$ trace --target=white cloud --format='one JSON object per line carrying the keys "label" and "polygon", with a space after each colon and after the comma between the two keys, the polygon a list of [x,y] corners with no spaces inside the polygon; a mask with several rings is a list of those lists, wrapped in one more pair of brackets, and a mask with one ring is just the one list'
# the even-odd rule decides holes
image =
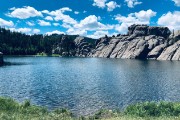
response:
{"label": "white cloud", "polygon": [[7,21],[1,18],[0,19],[0,26],[5,27],[5,26],[12,27],[14,26],[14,23],[11,21]]}
{"label": "white cloud", "polygon": [[97,39],[103,37],[106,35],[109,35],[109,32],[107,31],[98,31],[94,32],[92,35],[88,35],[86,36],[92,38]]}
{"label": "white cloud", "polygon": [[49,11],[48,10],[45,10],[41,11],[42,13],[49,14]]}
{"label": "white cloud", "polygon": [[12,31],[20,32],[24,33],[28,33],[29,34],[32,30],[29,28],[17,28],[19,29],[13,28],[8,28]]}
{"label": "white cloud", "polygon": [[169,27],[172,31],[173,29],[176,30],[180,30],[180,11],[174,11],[173,13],[169,12],[165,14],[164,14],[159,18],[157,23],[159,24],[157,25],[165,26]]}
{"label": "white cloud", "polygon": [[47,16],[46,18],[45,16],[45,20],[53,21],[53,18],[51,16]]}
{"label": "white cloud", "polygon": [[119,5],[115,2],[113,1],[111,1],[107,3],[106,2],[107,8],[108,11],[112,11],[116,8],[121,6]]}
{"label": "white cloud", "polygon": [[87,13],[88,12],[84,10],[83,13]]}
{"label": "white cloud", "polygon": [[58,23],[53,23],[54,26],[60,26],[60,24]]}
{"label": "white cloud", "polygon": [[38,33],[41,31],[38,29],[33,29],[33,33],[37,34]]}
{"label": "white cloud", "polygon": [[128,7],[130,8],[134,8],[134,6],[141,4],[143,3],[141,2],[140,2],[137,0],[125,0],[125,2],[126,2]]}
{"label": "white cloud", "polygon": [[[150,9],[146,11],[142,10],[141,11],[137,13],[136,11],[135,14],[135,15],[137,18],[138,19],[141,21],[149,21],[151,17],[156,16],[156,12],[155,12]],[[149,24],[149,23],[148,22],[148,24]]]}
{"label": "white cloud", "polygon": [[64,34],[66,33],[56,30],[54,31],[45,33],[48,35],[57,34]]}
{"label": "white cloud", "polygon": [[61,26],[65,28],[72,28],[72,26],[66,23],[63,23]]}
{"label": "white cloud", "polygon": [[83,29],[78,29],[70,28],[66,31],[67,33],[67,34],[71,35],[75,35],[86,36],[87,35],[87,31]]}
{"label": "white cloud", "polygon": [[87,17],[82,20],[76,24],[74,25],[70,25],[66,23],[64,23],[61,25],[65,28],[68,28],[67,32],[66,30],[67,34],[74,35],[78,35],[85,36],[87,35],[87,31],[103,31],[112,29],[115,27],[112,25],[107,25],[109,24],[106,25],[102,23],[101,23],[97,20],[100,20],[100,17],[96,17],[95,15],[91,15]]}
{"label": "white cloud", "polygon": [[79,14],[79,12],[77,11],[74,12],[75,14]]}
{"label": "white cloud", "polygon": [[33,22],[27,21],[26,24],[30,26],[34,26],[36,24]]}
{"label": "white cloud", "polygon": [[25,6],[22,8],[16,8],[14,7],[10,9],[11,11],[11,12],[7,14],[7,16],[21,19],[26,19],[32,17],[43,17],[42,13],[38,11],[34,8],[29,6]]}
{"label": "white cloud", "polygon": [[117,33],[109,33],[109,31],[97,31],[95,32],[91,35],[87,35],[87,37],[94,38],[94,39],[98,39],[105,36],[105,35],[110,36],[119,34]]}
{"label": "white cloud", "polygon": [[150,20],[152,16],[153,17],[156,16],[156,12],[155,12],[150,9],[146,11],[143,10],[139,12],[131,13],[126,17],[127,16],[123,16],[119,15],[115,16],[115,20],[116,20],[121,24],[117,25],[116,25],[115,29],[121,33],[126,33],[127,31],[128,26],[132,25],[133,24],[150,24]]}
{"label": "white cloud", "polygon": [[180,0],[171,0],[174,1],[176,6],[180,6]]}
{"label": "white cloud", "polygon": [[76,24],[78,22],[76,20],[72,18],[68,15],[64,14],[64,12],[69,11],[71,12],[73,10],[69,9],[71,8],[65,7],[58,10],[52,11],[51,12],[47,10],[43,10],[42,12],[50,15],[54,17],[55,21],[59,21],[60,20],[64,23],[72,24]]}
{"label": "white cloud", "polygon": [[107,0],[94,0],[93,6],[96,6],[100,8],[105,8],[106,6],[106,4],[105,4]]}
{"label": "white cloud", "polygon": [[121,6],[119,5],[114,1],[111,1],[107,3],[106,4],[107,0],[94,0],[93,6],[96,6],[103,9],[103,8],[107,8],[107,11],[112,11],[116,8]]}
{"label": "white cloud", "polygon": [[51,26],[51,23],[49,22],[47,22],[43,20],[38,20],[38,24],[41,26]]}
{"label": "white cloud", "polygon": [[126,23],[121,23],[123,24],[119,24],[115,26],[115,30],[116,30],[122,34],[126,34],[128,30],[128,26],[130,26]]}
{"label": "white cloud", "polygon": [[96,30],[106,30],[115,28],[111,25],[106,25],[99,22],[98,21],[98,17],[95,16],[95,15],[91,15],[82,20],[77,24],[74,25],[74,28],[78,29],[82,29],[91,31]]}

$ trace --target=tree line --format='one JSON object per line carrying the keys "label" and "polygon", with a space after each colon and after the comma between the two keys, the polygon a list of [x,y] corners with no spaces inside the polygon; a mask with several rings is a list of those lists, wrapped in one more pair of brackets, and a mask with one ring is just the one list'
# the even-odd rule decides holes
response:
{"label": "tree line", "polygon": [[[4,55],[36,55],[37,53],[41,53],[43,52],[47,54],[52,54],[52,51],[53,45],[57,44],[61,41],[63,34],[59,35],[58,34],[46,35],[40,34],[28,35],[23,33],[7,30],[9,29],[1,28],[0,26],[0,52],[3,52]],[[76,39],[74,38],[78,36],[77,35],[75,36],[71,36],[70,39]]]}

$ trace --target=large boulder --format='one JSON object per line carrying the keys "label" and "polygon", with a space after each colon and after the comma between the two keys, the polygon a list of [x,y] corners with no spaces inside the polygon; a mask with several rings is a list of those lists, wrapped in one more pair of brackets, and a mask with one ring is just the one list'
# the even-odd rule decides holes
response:
{"label": "large boulder", "polygon": [[128,34],[129,36],[133,35],[134,37],[143,36],[153,35],[157,36],[161,36],[165,38],[169,37],[171,33],[171,31],[166,27],[155,27],[144,25],[130,25],[132,26],[128,27]]}
{"label": "large boulder", "polygon": [[133,33],[136,37],[141,36],[146,36],[148,31],[148,26],[144,25],[139,25],[141,26],[136,26],[133,32]]}
{"label": "large boulder", "polygon": [[147,29],[145,28],[149,26],[146,25],[138,25],[134,24],[128,27],[128,34],[129,36],[135,33],[134,32],[135,30],[138,31],[142,29],[140,28],[145,29]]}
{"label": "large boulder", "polygon": [[180,41],[177,42],[170,46],[164,49],[160,56],[156,59],[160,60],[179,60],[180,56],[179,52],[180,46]]}
{"label": "large boulder", "polygon": [[170,28],[164,27],[148,27],[148,30],[147,35],[152,35],[161,36],[165,38],[169,37],[171,33],[172,32],[168,29]]}
{"label": "large boulder", "polygon": [[156,46],[153,50],[149,52],[147,58],[150,59],[157,59],[157,57],[161,54],[164,49],[166,45],[165,44],[161,44],[161,45]]}

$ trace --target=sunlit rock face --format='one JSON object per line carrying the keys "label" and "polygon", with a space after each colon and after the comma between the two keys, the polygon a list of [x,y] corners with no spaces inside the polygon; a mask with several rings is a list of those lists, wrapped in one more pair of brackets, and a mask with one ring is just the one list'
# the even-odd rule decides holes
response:
{"label": "sunlit rock face", "polygon": [[75,39],[71,40],[67,37],[69,36],[64,36],[61,41],[53,50],[54,53],[57,53],[63,56],[70,56],[91,57],[99,57],[112,58],[133,59],[147,59],[168,60],[180,60],[180,31],[171,32],[167,27],[153,27],[145,25],[133,25],[128,28],[128,33],[125,35],[119,35],[111,37],[106,36],[98,39],[97,40],[78,36]]}
{"label": "sunlit rock face", "polygon": [[180,60],[180,32],[171,33],[171,31],[166,27],[152,27],[145,25],[133,25],[128,28],[128,34],[126,35],[118,35],[117,37],[109,38],[105,37],[98,40],[100,41],[97,45],[94,51],[96,51],[90,56],[93,57],[104,57],[113,58],[134,59],[148,59],[169,60]]}

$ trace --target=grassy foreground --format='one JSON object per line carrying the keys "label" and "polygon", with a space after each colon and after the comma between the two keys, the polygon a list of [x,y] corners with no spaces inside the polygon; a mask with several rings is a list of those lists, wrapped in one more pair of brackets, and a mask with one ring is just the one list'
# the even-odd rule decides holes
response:
{"label": "grassy foreground", "polygon": [[65,109],[57,109],[53,111],[49,111],[45,108],[37,106],[31,105],[29,101],[25,101],[24,103],[20,104],[13,100],[14,99],[6,98],[0,98],[0,120],[92,120],[96,119],[107,120],[180,120],[180,103],[160,102],[161,103],[150,102],[140,103],[133,105],[128,106],[125,110],[120,112],[121,111],[114,110],[116,111],[108,110],[102,110],[96,113],[95,115],[86,117],[74,117],[72,113],[69,111]]}

